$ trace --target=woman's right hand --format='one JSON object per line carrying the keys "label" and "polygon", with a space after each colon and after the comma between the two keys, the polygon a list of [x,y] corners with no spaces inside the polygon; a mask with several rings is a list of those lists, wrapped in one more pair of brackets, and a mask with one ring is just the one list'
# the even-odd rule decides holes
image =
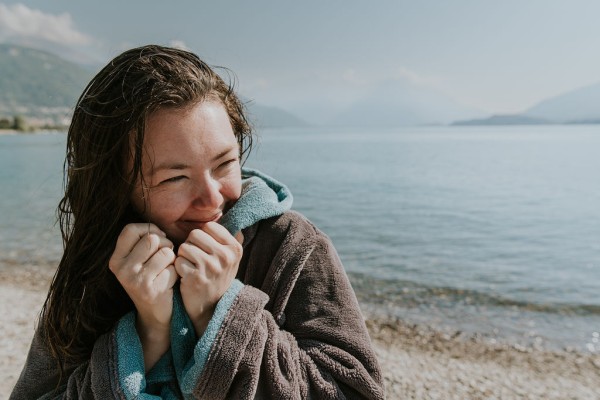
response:
{"label": "woman's right hand", "polygon": [[136,325],[144,350],[145,361],[147,370],[152,366],[169,347],[169,337],[170,323],[173,306],[173,287],[178,278],[173,264],[176,257],[173,251],[173,244],[156,225],[148,223],[134,223],[125,226],[118,238],[115,249],[109,261],[109,267],[132,300],[138,312]]}

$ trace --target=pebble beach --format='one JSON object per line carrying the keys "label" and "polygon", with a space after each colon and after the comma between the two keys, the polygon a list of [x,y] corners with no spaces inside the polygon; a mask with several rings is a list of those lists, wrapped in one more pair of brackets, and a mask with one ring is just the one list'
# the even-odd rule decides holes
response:
{"label": "pebble beach", "polygon": [[[371,319],[367,314],[366,322],[380,361],[385,380],[387,399],[532,399],[557,400],[572,399],[591,400],[600,399],[600,355],[579,353],[571,351],[553,351],[500,344],[491,344],[477,338],[438,332],[423,326],[408,324],[396,319]],[[34,330],[36,320],[44,300],[53,272],[49,266],[24,265],[0,267],[0,313],[2,320],[0,327],[2,340],[0,346],[0,392],[2,397],[7,399],[21,371]]]}

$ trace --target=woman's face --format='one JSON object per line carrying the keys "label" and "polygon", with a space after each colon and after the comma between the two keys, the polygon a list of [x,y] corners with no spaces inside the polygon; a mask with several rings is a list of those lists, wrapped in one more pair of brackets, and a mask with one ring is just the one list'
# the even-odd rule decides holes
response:
{"label": "woman's face", "polygon": [[231,205],[241,196],[241,173],[238,142],[235,136],[227,113],[223,105],[216,101],[204,101],[198,104],[179,109],[161,109],[153,113],[147,121],[144,143],[144,155],[142,163],[142,173],[144,177],[144,185],[138,180],[131,202],[136,210],[165,232],[172,241],[177,244],[184,242],[191,231],[202,227],[207,221],[218,221]]}

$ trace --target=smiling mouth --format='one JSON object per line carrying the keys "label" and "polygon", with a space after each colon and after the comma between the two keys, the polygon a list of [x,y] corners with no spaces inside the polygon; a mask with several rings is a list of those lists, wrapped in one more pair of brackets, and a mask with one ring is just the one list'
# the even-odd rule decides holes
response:
{"label": "smiling mouth", "polygon": [[224,212],[220,211],[213,216],[207,219],[199,220],[182,220],[181,223],[186,227],[193,229],[199,229],[203,227],[206,223],[211,222],[217,222],[222,217],[223,213]]}

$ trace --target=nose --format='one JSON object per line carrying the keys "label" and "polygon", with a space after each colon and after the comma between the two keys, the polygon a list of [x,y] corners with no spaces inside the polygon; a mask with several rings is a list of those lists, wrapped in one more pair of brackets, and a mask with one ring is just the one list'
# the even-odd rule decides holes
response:
{"label": "nose", "polygon": [[196,182],[195,183],[192,205],[193,207],[201,209],[210,209],[211,211],[220,208],[224,199],[221,193],[221,185],[218,180],[215,179],[211,176],[205,176]]}

